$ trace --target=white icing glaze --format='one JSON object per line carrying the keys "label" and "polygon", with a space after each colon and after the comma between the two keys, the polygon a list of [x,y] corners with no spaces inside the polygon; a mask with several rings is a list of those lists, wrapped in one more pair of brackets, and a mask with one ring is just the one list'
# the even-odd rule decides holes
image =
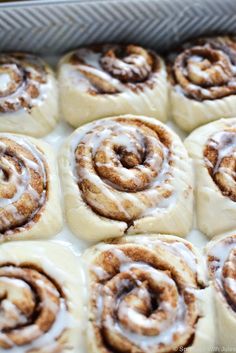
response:
{"label": "white icing glaze", "polygon": [[[9,139],[17,143],[21,146],[26,150],[35,158],[36,162],[21,155],[17,156],[22,163],[22,171],[18,172],[13,164],[10,163],[4,155],[8,145],[1,141],[0,144],[0,156],[2,167],[8,169],[9,180],[5,181],[3,177],[1,181],[2,185],[14,185],[15,191],[11,198],[0,198],[0,208],[4,209],[10,212],[15,219],[20,221],[24,219],[24,215],[20,214],[14,204],[15,203],[20,200],[23,194],[27,193],[38,203],[39,207],[32,215],[31,220],[36,213],[37,213],[39,209],[44,203],[46,195],[46,188],[47,178],[45,166],[45,162],[44,158],[42,154],[33,143],[27,141],[22,137],[1,133],[0,137]],[[30,182],[31,177],[30,173],[30,168],[36,172],[42,177],[44,185],[44,191],[39,195],[36,190],[31,187]],[[6,225],[10,224],[8,219],[2,216],[2,220]],[[9,233],[13,232],[10,230],[6,232]]]}
{"label": "white icing glaze", "polygon": [[[136,237],[135,243],[141,245],[143,245],[144,242],[146,247],[154,248],[153,247],[154,243],[157,249],[160,248],[172,253],[176,256],[180,257],[188,266],[194,273],[198,272],[198,262],[196,256],[193,251],[191,251],[187,245],[183,242],[177,241],[172,242],[168,242],[164,240],[159,240],[155,239],[153,245],[152,240],[149,236],[145,237],[143,235],[141,239],[137,238]],[[108,247],[109,251],[111,251],[118,259],[124,263],[129,263],[130,259],[126,257],[124,257],[124,254],[119,254],[123,252],[121,250],[117,251],[117,249]],[[105,250],[104,246],[105,245],[101,246],[101,250]]]}
{"label": "white icing glaze", "polygon": [[236,296],[236,280],[232,278],[226,278],[225,281],[227,285],[228,286],[229,286],[232,291],[233,291],[235,296]]}
{"label": "white icing glaze", "polygon": [[[52,83],[48,76],[47,68],[45,74],[46,82],[39,82],[33,79],[27,78],[28,83],[34,85],[38,91],[38,96],[34,98],[30,96],[30,94],[25,90],[26,86],[25,82],[17,86],[15,91],[11,94],[7,96],[0,97],[0,103],[3,104],[6,100],[10,103],[14,104],[14,102],[20,103],[20,97],[22,97],[26,103],[27,103],[28,107],[21,107],[15,111],[7,111],[7,114],[17,114],[17,112],[28,108],[29,107],[38,106],[42,104],[46,97],[49,91],[52,87]],[[5,73],[0,75],[0,90],[5,91],[8,87],[12,79],[10,75]],[[25,70],[36,76],[40,74],[33,67],[27,66]],[[19,71],[17,67],[13,64],[11,64],[11,70],[15,71]],[[0,115],[4,115],[6,112],[0,112]],[[19,61],[20,63],[20,58]]]}
{"label": "white icing glaze", "polygon": [[145,352],[149,352],[150,347],[154,345],[157,346],[162,344],[169,345],[173,340],[173,335],[177,333],[180,334],[186,332],[187,326],[184,320],[186,310],[183,298],[179,297],[178,309],[175,322],[158,335],[156,336],[145,336],[139,335],[129,331],[122,326],[118,323],[116,324],[115,329],[131,342],[136,345],[137,345]]}
{"label": "white icing glaze", "polygon": [[[152,335],[148,336],[135,333],[125,326],[118,320],[114,322],[112,316],[108,315],[103,323],[106,327],[111,328],[114,333],[119,335],[140,348],[143,352],[149,352],[152,346],[158,346],[163,344],[168,345],[173,342],[175,334],[184,334],[187,330],[191,329],[186,321],[187,307],[184,301],[184,297],[179,292],[176,309],[168,302],[163,301],[159,303],[158,308],[167,312],[167,317],[161,322],[157,322],[161,332],[157,335]],[[136,283],[139,292],[135,292],[139,299],[145,301],[149,295],[136,276],[135,270],[145,271],[155,283],[162,283],[174,288],[178,292],[177,286],[172,278],[162,270],[159,270],[144,262],[135,262],[123,253],[122,249],[118,249],[114,247],[106,245],[98,248],[101,250],[107,250],[117,257],[120,262],[119,273],[129,273],[131,277]],[[168,252],[169,251],[183,259],[195,273],[197,264],[195,256],[183,242],[177,242],[169,243],[159,240],[155,240],[155,244],[157,248],[162,247]],[[147,328],[152,327],[153,323],[151,318],[141,314],[124,301],[122,296],[117,298],[117,311],[119,317],[127,317],[129,321]],[[97,298],[97,310],[96,314],[97,320],[97,324],[101,326],[101,316],[103,311],[104,299],[103,295],[110,296],[110,292],[105,290],[102,284],[100,288],[100,294]],[[109,275],[101,268],[96,268],[96,273],[98,276],[99,280],[109,279]],[[117,286],[118,293],[124,287],[128,286],[129,280],[125,279],[117,281]],[[190,291],[199,301],[201,298],[200,289],[190,287],[185,290]],[[145,242],[143,238],[141,242]],[[136,243],[139,243],[138,238]]]}
{"label": "white icing glaze", "polygon": [[[64,330],[69,328],[73,325],[73,321],[68,311],[67,310],[66,305],[64,299],[60,299],[60,309],[59,313],[58,313],[55,321],[50,330],[42,335],[42,336],[35,340],[30,344],[29,344],[22,346],[16,346],[13,348],[5,350],[9,353],[25,353],[29,352],[34,349],[38,349],[48,347],[47,353],[51,353],[52,351],[53,346],[54,348],[58,346],[57,339],[62,333]],[[29,330],[28,335],[30,335],[30,331]],[[2,333],[0,336],[2,339]]]}
{"label": "white icing glaze", "polygon": [[[45,305],[51,312],[55,314],[55,320],[50,328],[46,333],[38,332],[41,336],[30,343],[22,346],[15,346],[10,349],[4,350],[0,349],[1,352],[16,353],[27,353],[32,351],[30,350],[38,350],[43,349],[43,352],[48,353],[54,353],[54,351],[63,351],[62,345],[58,342],[58,338],[66,331],[78,327],[79,321],[74,319],[70,311],[72,304],[69,300],[67,303],[67,299],[71,293],[68,293],[67,281],[70,282],[74,279],[74,275],[63,269],[56,267],[54,262],[49,258],[43,247],[37,247],[37,251],[31,254],[30,258],[33,263],[40,264],[43,273],[47,275],[58,283],[63,290],[66,299],[60,296],[59,292],[55,287],[47,285],[44,281],[37,279],[35,283],[38,286],[42,288],[58,298],[59,298],[59,307],[47,296],[41,301],[41,305]],[[12,263],[14,263],[14,266],[8,268],[8,272],[12,274],[13,277],[8,277],[0,276],[0,297],[4,289],[4,283],[8,286],[6,287],[13,286],[8,293],[8,297],[5,301],[5,303],[1,302],[5,307],[5,309],[11,310],[10,316],[14,313],[20,318],[21,322],[25,321],[26,326],[27,328],[27,320],[11,301],[15,298],[19,300],[24,300],[24,290],[28,289],[28,294],[32,293],[32,300],[35,300],[34,296],[29,286],[25,281],[14,277],[16,267],[21,265],[22,261],[12,249],[8,248],[9,249],[2,249],[3,258]],[[31,330],[36,329],[35,325],[29,324],[26,337],[31,337]],[[0,332],[0,339],[4,339],[7,343],[12,344],[4,334]],[[1,314],[0,316],[0,331],[3,323]],[[70,348],[70,342],[66,342],[65,346]],[[28,296],[26,300],[30,300]],[[9,319],[7,323],[9,324]]]}
{"label": "white icing glaze", "polygon": [[[218,48],[218,49],[210,44],[207,46],[204,44],[195,46],[194,43],[190,46],[183,46],[181,53],[172,53],[169,57],[170,62],[174,68],[174,72],[173,76],[175,77],[173,85],[174,89],[178,94],[186,96],[192,99],[206,100],[209,99],[217,99],[222,98],[221,89],[223,93],[223,97],[229,95],[227,88],[234,88],[236,83],[235,76],[235,72],[236,66],[230,61],[230,56],[226,50]],[[194,54],[195,51],[200,49],[199,54]],[[227,43],[222,43],[223,45],[227,47]],[[214,59],[211,54],[211,50],[214,55]],[[231,94],[236,94],[233,90]],[[175,63],[178,63],[175,68]],[[203,51],[201,53],[201,46]],[[207,54],[208,49],[210,52]]]}
{"label": "white icing glaze", "polygon": [[1,73],[3,74],[0,74],[0,91],[5,91],[8,87],[9,83],[11,82],[11,78],[9,74],[5,73]]}
{"label": "white icing glaze", "polygon": [[[222,131],[220,131],[215,134],[209,144],[209,146],[211,146],[218,151],[218,158],[213,171],[215,174],[218,170],[219,172],[219,167],[223,158],[230,156],[231,156],[236,158],[236,134],[232,134],[232,132]],[[228,136],[227,135],[231,137],[232,141],[230,144],[225,144],[225,139],[223,138]],[[221,168],[221,173],[227,172],[228,174],[229,170],[230,169],[225,169]]]}
{"label": "white icing glaze", "polygon": [[[96,52],[91,49],[87,48],[80,48],[76,53],[82,61],[82,63],[78,63],[77,65],[68,63],[64,63],[64,67],[67,72],[69,78],[76,84],[80,91],[86,92],[93,86],[89,79],[84,73],[88,73],[88,75],[93,75],[101,80],[109,83],[109,86],[111,86],[119,92],[126,93],[130,92],[129,86],[123,83],[118,79],[114,77],[108,72],[105,71],[101,65],[100,61],[102,57],[102,52]],[[113,68],[114,75],[118,75],[121,69],[127,76],[131,76],[135,73],[138,74],[142,74],[145,70],[146,66],[142,67],[146,62],[144,57],[136,55],[137,56],[132,56],[132,72],[127,66],[129,59],[126,58],[126,63],[119,59],[119,69]],[[102,59],[109,63],[111,63],[113,59],[107,57]],[[151,76],[157,76],[160,72],[153,72]]]}
{"label": "white icing glaze", "polygon": [[211,261],[211,265],[216,266],[216,270],[214,274],[215,280],[222,290],[223,288],[223,284],[222,280],[223,280],[222,270],[227,259],[230,253],[236,246],[235,242],[229,243],[222,241],[220,241],[213,246],[207,254],[213,256],[218,259],[214,261]]}
{"label": "white icing glaze", "polygon": [[174,242],[170,244],[165,245],[167,246],[165,247],[182,258],[193,272],[197,272],[197,261],[195,256],[191,250],[183,243],[179,242]]}
{"label": "white icing glaze", "polygon": [[[80,65],[80,68],[85,72],[91,73],[91,74],[95,75],[105,81],[108,81],[110,85],[111,85],[116,89],[120,91],[127,89],[125,86],[120,83],[120,81],[114,78],[110,75],[102,70],[101,66],[100,69],[94,68],[90,66],[82,65]],[[83,88],[83,86],[79,87],[82,88]],[[89,80],[88,83],[89,85]]]}
{"label": "white icing glaze", "polygon": [[[71,155],[70,162],[76,184],[78,180],[77,168],[74,156],[77,146],[84,142],[90,151],[88,155],[83,156],[83,160],[90,165],[90,170],[81,167],[79,173],[83,175],[83,179],[87,179],[101,189],[102,193],[116,205],[123,214],[128,215],[126,209],[123,205],[125,200],[128,200],[136,206],[139,210],[140,218],[148,216],[154,216],[161,212],[165,211],[176,203],[177,196],[171,183],[172,177],[172,170],[174,174],[174,167],[177,164],[179,157],[171,157],[168,149],[158,140],[151,136],[150,141],[162,153],[162,157],[155,152],[146,159],[147,166],[140,164],[133,169],[127,169],[120,164],[116,165],[112,160],[117,158],[113,149],[113,145],[122,146],[128,152],[133,152],[137,151],[137,145],[145,149],[143,137],[137,127],[124,124],[112,120],[98,121],[88,125],[79,131],[74,137],[71,143]],[[94,168],[94,159],[98,151],[104,151],[108,158],[108,162],[95,164],[99,167],[104,166],[111,168],[125,182],[133,181],[139,188],[141,181],[136,175],[135,172],[139,171],[143,174],[150,175],[151,170],[159,170],[157,176],[152,178],[147,188],[141,192],[144,196],[149,198],[149,206],[139,197],[140,193],[120,192],[116,192],[117,187],[107,180],[101,178],[96,172]],[[169,192],[170,197],[163,197],[165,190]],[[178,174],[185,173],[181,170],[177,170]],[[97,206],[101,209],[102,206],[100,202]],[[171,158],[174,166],[170,166]],[[109,144],[104,143],[109,139]],[[94,205],[97,200],[93,200]]]}
{"label": "white icing glaze", "polygon": [[191,67],[191,71],[196,75],[201,78],[205,79],[206,80],[210,78],[210,76],[208,72],[204,70],[202,70],[199,66],[193,65]]}

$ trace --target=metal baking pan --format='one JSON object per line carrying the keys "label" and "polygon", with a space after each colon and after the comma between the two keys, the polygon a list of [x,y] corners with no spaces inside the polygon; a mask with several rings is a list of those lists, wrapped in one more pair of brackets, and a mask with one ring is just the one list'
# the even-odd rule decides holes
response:
{"label": "metal baking pan", "polygon": [[96,42],[127,42],[138,43],[162,51],[190,37],[207,34],[226,33],[236,33],[236,0],[200,0],[196,1],[188,0],[67,0],[31,0],[31,1],[0,2],[0,51],[21,50],[45,54],[58,54],[83,44],[88,44]]}

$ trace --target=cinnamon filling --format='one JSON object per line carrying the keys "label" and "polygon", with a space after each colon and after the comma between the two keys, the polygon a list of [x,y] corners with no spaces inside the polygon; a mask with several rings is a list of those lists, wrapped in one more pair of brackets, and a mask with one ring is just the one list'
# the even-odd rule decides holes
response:
{"label": "cinnamon filling", "polygon": [[[93,315],[92,322],[99,347],[106,352],[143,352],[149,349],[156,353],[161,349],[167,352],[178,351],[179,347],[188,347],[194,339],[194,330],[199,317],[194,290],[201,289],[196,280],[195,275],[179,253],[178,266],[183,266],[188,273],[187,277],[182,276],[182,272],[168,262],[162,252],[168,251],[174,243],[167,248],[160,240],[156,245],[163,256],[159,256],[153,250],[134,244],[116,246],[101,252],[91,267],[92,285],[91,291],[92,295],[91,303]],[[188,275],[191,279],[186,283]]]}
{"label": "cinnamon filling", "polygon": [[38,221],[40,217],[48,196],[47,166],[41,151],[22,138],[12,138],[5,135],[0,136],[0,234],[12,234],[12,232],[18,232],[25,228],[31,227],[33,223]]}
{"label": "cinnamon filling", "polygon": [[134,91],[143,90],[145,86],[152,88],[155,82],[155,74],[159,72],[160,66],[159,58],[151,51],[134,45],[98,45],[80,49],[71,57],[70,61],[72,65],[76,65],[80,73],[90,82],[91,86],[89,92],[92,94],[115,94],[124,91],[126,87]]}
{"label": "cinnamon filling", "polygon": [[118,47],[113,50],[111,49],[107,50],[100,59],[100,63],[103,69],[109,73],[114,77],[125,83],[130,82],[141,82],[147,80],[152,71],[153,67],[153,60],[152,56],[148,54],[146,50],[139,47],[132,45],[125,47]]}
{"label": "cinnamon filling", "polygon": [[210,276],[214,281],[216,288],[223,294],[223,298],[234,312],[236,312],[236,256],[236,236],[231,236],[222,240],[217,243],[209,250],[208,255],[208,267]]}
{"label": "cinnamon filling", "polygon": [[9,264],[2,264],[0,268],[0,310],[1,314],[0,323],[0,329],[1,333],[0,342],[1,349],[9,349],[15,347],[27,346],[44,335],[45,333],[49,332],[56,320],[61,308],[61,303],[64,302],[64,296],[58,285],[41,270],[39,270],[31,264],[26,266],[17,266]]}
{"label": "cinnamon filling", "polygon": [[112,219],[126,222],[129,224],[134,220],[139,218],[150,208],[157,208],[162,201],[168,199],[173,193],[170,183],[172,166],[171,153],[172,145],[170,136],[162,127],[142,122],[141,120],[131,120],[119,118],[108,121],[94,124],[93,129],[88,130],[79,142],[75,150],[75,169],[79,187],[84,201],[97,213],[102,216]]}
{"label": "cinnamon filling", "polygon": [[40,86],[47,82],[46,72],[45,68],[40,59],[28,54],[12,53],[14,54],[0,54],[0,112],[15,112],[22,108],[31,109],[34,100],[40,96]]}
{"label": "cinnamon filling", "polygon": [[229,197],[232,201],[236,202],[236,160],[235,156],[236,150],[236,132],[235,128],[230,128],[221,132],[215,133],[208,141],[205,147],[204,151],[204,155],[205,161],[208,171],[215,183],[221,191],[224,196]]}
{"label": "cinnamon filling", "polygon": [[236,71],[235,67],[236,59],[236,45],[233,39],[216,37],[218,38],[201,39],[185,44],[180,50],[173,54],[170,54],[169,59],[168,70],[170,75],[170,79],[173,85],[181,92],[189,98],[201,101],[206,100],[220,99],[236,93]]}

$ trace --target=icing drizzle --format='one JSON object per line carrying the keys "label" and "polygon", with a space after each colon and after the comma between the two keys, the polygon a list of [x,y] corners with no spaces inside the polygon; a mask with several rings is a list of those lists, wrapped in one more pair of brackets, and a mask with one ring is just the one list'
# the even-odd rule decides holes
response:
{"label": "icing drizzle", "polygon": [[84,200],[95,212],[104,217],[129,223],[136,219],[162,212],[175,203],[175,191],[171,183],[173,177],[172,168],[175,163],[175,153],[172,149],[172,138],[169,133],[164,127],[147,123],[137,119],[115,118],[110,120],[98,121],[88,125],[76,134],[71,145],[72,158],[71,162],[74,176]]}
{"label": "icing drizzle", "polygon": [[47,174],[47,166],[42,152],[28,140],[22,137],[6,134],[1,134],[0,137],[0,233],[4,235],[11,235],[12,233],[21,231],[28,227],[31,227],[39,218],[43,207],[47,198],[48,187]]}
{"label": "icing drizzle", "polygon": [[200,289],[197,279],[197,259],[189,246],[185,243],[173,240],[169,241],[154,240],[147,248],[141,240],[133,244],[128,244],[100,245],[96,246],[99,252],[91,267],[92,285],[91,290],[91,303],[93,315],[92,323],[96,334],[97,344],[104,347],[104,352],[131,352],[135,349],[144,352],[154,352],[178,350],[179,346],[188,347],[194,335],[194,328],[200,314],[196,302],[197,294]]}
{"label": "icing drizzle", "polygon": [[81,76],[80,79],[81,86],[80,87],[92,94],[113,94],[131,90],[134,91],[140,90],[141,91],[147,86],[152,88],[155,83],[160,67],[160,61],[157,55],[152,51],[133,45],[121,46],[123,45],[97,45],[79,49],[71,55],[69,62],[77,69],[77,73]]}
{"label": "icing drizzle", "polygon": [[35,105],[39,104],[40,101],[44,99],[44,92],[47,82],[47,74],[45,65],[41,59],[32,55],[20,53],[14,53],[10,54],[0,54],[0,113],[15,112],[21,109],[25,109],[29,111]]}

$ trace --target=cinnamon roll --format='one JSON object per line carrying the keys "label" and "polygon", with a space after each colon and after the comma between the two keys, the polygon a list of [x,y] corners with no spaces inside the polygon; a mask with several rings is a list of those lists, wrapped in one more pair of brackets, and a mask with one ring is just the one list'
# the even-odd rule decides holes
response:
{"label": "cinnamon roll", "polygon": [[1,245],[0,252],[0,352],[6,353],[78,353],[81,342],[82,313],[81,296],[81,276],[76,258],[70,250],[63,246],[55,243],[34,241],[35,242],[13,242]]}
{"label": "cinnamon roll", "polygon": [[211,237],[236,228],[236,184],[235,177],[236,155],[236,117],[229,119],[223,119],[206,125],[197,129],[186,139],[185,143],[190,155],[194,160],[196,171],[197,185],[196,189],[197,197],[197,210],[198,226],[201,231]]}
{"label": "cinnamon roll", "polygon": [[171,113],[173,118],[182,129],[188,132],[201,125],[222,118],[232,117],[236,115],[236,41],[234,37],[223,36],[225,37],[201,38],[186,44],[181,48],[168,56],[168,67],[171,96]]}
{"label": "cinnamon roll", "polygon": [[235,289],[236,283],[236,235],[232,235],[226,237],[222,236],[209,243],[206,248],[209,272],[212,287],[214,291],[215,306],[216,306],[218,337],[219,342],[218,343],[220,347],[224,348],[224,352],[231,352],[235,350],[236,342],[235,332],[236,328],[236,293]]}
{"label": "cinnamon roll", "polygon": [[62,218],[59,197],[59,184],[55,160],[53,153],[48,145],[44,142],[21,135],[17,135],[0,133],[0,241],[36,237],[47,237],[59,232],[62,226]]}
{"label": "cinnamon roll", "polygon": [[101,243],[86,251],[83,257],[83,261],[87,269],[88,287],[88,309],[87,350],[92,353],[133,352],[141,353],[146,352],[156,353],[189,351],[194,352],[210,352],[214,342],[214,327],[211,290],[206,284],[200,258],[192,244],[177,237],[164,235],[151,235],[153,236],[126,237],[107,243]]}
{"label": "cinnamon roll", "polygon": [[89,122],[96,119],[130,113],[151,116],[163,121],[167,120],[167,91],[168,91],[165,66],[163,61],[157,54],[150,50],[134,45],[121,45],[112,44],[108,45],[99,45],[80,48],[68,54],[62,58],[59,67],[59,84],[62,112],[64,117],[72,126],[77,127],[84,123]]}
{"label": "cinnamon roll", "polygon": [[61,171],[64,187],[67,220],[72,231],[77,235],[88,240],[98,240],[113,237],[118,237],[127,233],[132,234],[157,232],[170,233],[174,231],[176,235],[185,236],[191,228],[192,220],[192,198],[193,179],[191,162],[183,145],[178,136],[167,127],[155,119],[127,115],[118,117],[104,119],[85,125],[74,132],[66,142],[61,152],[60,161]]}
{"label": "cinnamon roll", "polygon": [[33,55],[21,53],[14,53],[10,54],[0,54],[0,131],[21,133],[38,137],[45,135],[50,132],[55,125],[58,119],[58,108],[57,85],[53,72],[49,66],[41,59]]}

